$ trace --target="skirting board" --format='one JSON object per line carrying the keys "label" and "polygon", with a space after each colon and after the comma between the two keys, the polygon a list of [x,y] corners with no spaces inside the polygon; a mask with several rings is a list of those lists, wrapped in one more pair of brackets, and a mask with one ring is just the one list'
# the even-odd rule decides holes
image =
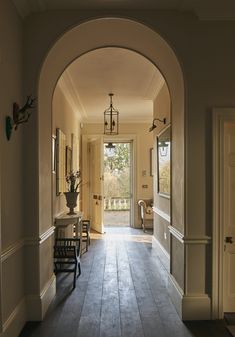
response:
{"label": "skirting board", "polygon": [[18,337],[27,319],[26,310],[26,304],[25,297],[16,307],[3,325],[3,331],[1,335],[3,337]]}
{"label": "skirting board", "polygon": [[158,253],[158,255],[162,263],[168,272],[169,274],[170,270],[170,256],[163,246],[160,243],[153,235],[152,238],[152,245],[157,249]]}
{"label": "skirting board", "polygon": [[178,285],[176,281],[171,274],[168,278],[168,292],[172,302],[174,305],[180,317],[183,321],[194,320],[211,320],[211,300],[209,296],[205,294],[199,294],[191,296],[189,295],[184,295],[182,289]]}
{"label": "skirting board", "polygon": [[41,321],[45,315],[46,312],[50,304],[56,293],[56,279],[54,273],[51,278],[47,283],[40,295],[28,295],[27,298],[27,320],[30,321]]}

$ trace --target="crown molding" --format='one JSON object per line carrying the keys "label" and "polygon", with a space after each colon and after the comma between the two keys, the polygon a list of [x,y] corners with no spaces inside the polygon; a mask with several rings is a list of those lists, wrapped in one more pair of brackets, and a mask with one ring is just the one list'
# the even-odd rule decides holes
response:
{"label": "crown molding", "polygon": [[[134,4],[130,1],[117,2],[115,9],[120,8],[125,3],[124,7],[126,10],[135,9],[146,9],[154,11],[173,11],[181,13],[188,13],[195,16],[198,20],[205,21],[235,21],[235,5],[231,2],[229,3],[225,1],[216,6],[215,2],[210,5],[202,4],[202,1],[197,3],[187,0],[182,0],[179,2],[174,1],[169,5],[168,1],[165,1],[165,5],[160,5],[155,1],[144,2],[144,1]],[[95,2],[86,4],[84,4],[78,1],[76,4],[71,0],[66,0],[65,5],[59,0],[53,2],[42,0],[12,0],[20,16],[24,19],[32,13],[50,10],[80,10],[78,9],[89,10],[109,9],[113,8],[112,4]]]}
{"label": "crown molding", "polygon": [[13,3],[17,11],[21,17],[22,18],[24,19],[26,16],[30,14],[31,10],[28,4],[27,0],[12,0]]}
{"label": "crown molding", "polygon": [[25,18],[32,13],[37,12],[41,12],[47,10],[46,3],[45,5],[44,0],[35,0],[31,1],[27,0],[12,0],[13,4],[15,5],[16,9],[23,20]]}

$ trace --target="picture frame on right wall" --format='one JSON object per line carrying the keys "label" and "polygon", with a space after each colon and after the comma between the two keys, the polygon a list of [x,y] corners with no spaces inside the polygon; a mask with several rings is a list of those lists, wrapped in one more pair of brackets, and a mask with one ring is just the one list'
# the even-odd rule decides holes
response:
{"label": "picture frame on right wall", "polygon": [[162,197],[170,198],[171,192],[171,126],[169,125],[161,131],[157,137],[157,171],[158,187],[158,191],[159,195],[164,196]]}

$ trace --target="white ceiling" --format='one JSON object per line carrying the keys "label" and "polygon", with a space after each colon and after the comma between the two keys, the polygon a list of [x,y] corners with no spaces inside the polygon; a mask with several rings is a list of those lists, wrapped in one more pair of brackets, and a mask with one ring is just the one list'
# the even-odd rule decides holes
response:
{"label": "white ceiling", "polygon": [[146,9],[153,10],[169,10],[188,11],[192,11],[197,15],[199,19],[206,20],[219,20],[228,19],[235,20],[235,0],[12,0],[16,6],[20,14],[23,18],[31,13],[52,10],[73,10],[90,9],[94,10],[103,9],[126,9],[131,10],[138,9],[142,10]]}
{"label": "white ceiling", "polygon": [[151,122],[153,114],[153,101],[164,83],[164,79],[156,67],[148,60],[142,56],[132,51],[120,48],[109,47],[96,50],[88,53],[75,60],[66,70],[61,77],[58,83],[73,110],[81,115],[84,122],[103,122],[104,114],[104,110],[109,107],[109,93],[114,93],[113,102],[114,107],[119,110],[120,122]]}

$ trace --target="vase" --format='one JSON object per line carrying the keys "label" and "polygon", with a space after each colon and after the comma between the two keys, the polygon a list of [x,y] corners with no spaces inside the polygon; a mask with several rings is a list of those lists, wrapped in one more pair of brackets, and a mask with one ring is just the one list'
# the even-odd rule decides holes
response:
{"label": "vase", "polygon": [[74,209],[77,205],[77,199],[79,192],[64,192],[64,194],[66,198],[66,205],[69,209],[70,210],[68,214],[67,212],[68,215],[73,215],[77,213],[73,211],[75,210]]}

